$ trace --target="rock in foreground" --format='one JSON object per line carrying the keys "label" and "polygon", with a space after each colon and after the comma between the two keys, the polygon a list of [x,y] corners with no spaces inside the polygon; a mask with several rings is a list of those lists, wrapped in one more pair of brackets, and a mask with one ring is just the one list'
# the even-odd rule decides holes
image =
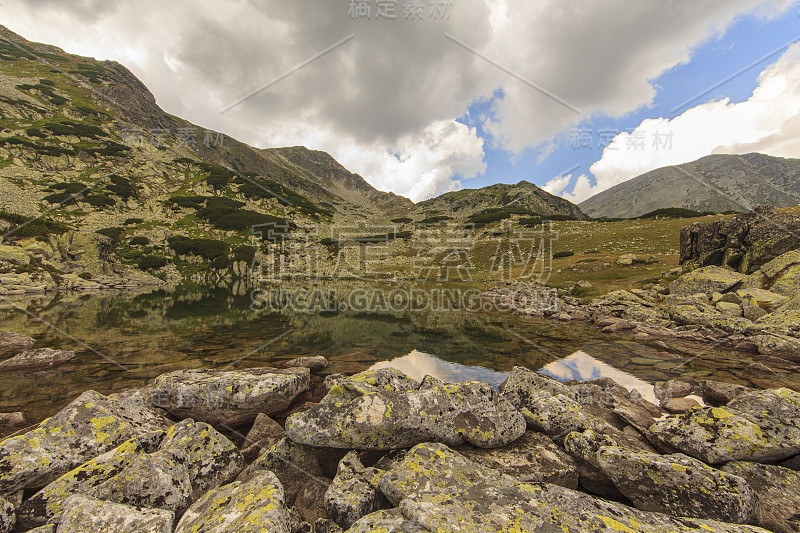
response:
{"label": "rock in foreground", "polygon": [[163,408],[176,417],[183,419],[190,418],[196,421],[205,422],[217,427],[239,427],[253,422],[259,413],[270,415],[285,411],[297,396],[309,388],[311,374],[307,368],[279,369],[264,368],[232,371],[202,370],[186,370],[173,372],[158,377],[152,387],[152,405]]}
{"label": "rock in foreground", "polygon": [[473,382],[454,384],[445,384],[429,377],[423,383],[418,390],[398,390],[389,388],[344,382],[333,387],[320,404],[303,413],[294,414],[286,421],[286,433],[293,441],[313,446],[350,449],[384,450],[409,447],[422,442],[433,441],[456,445],[467,443],[484,448],[493,448],[512,442],[524,434],[526,425],[522,414],[487,384]]}
{"label": "rock in foreground", "polygon": [[73,351],[55,350],[47,348],[40,348],[42,349],[28,350],[0,363],[0,372],[42,369],[48,368],[66,363],[73,359],[75,355]]}
{"label": "rock in foreground", "polygon": [[172,512],[160,510],[142,510],[129,506],[94,499],[83,496],[71,496],[65,503],[65,509],[57,529],[57,533],[109,533],[113,532],[136,533],[172,533],[174,517]]}
{"label": "rock in foreground", "polygon": [[[382,511],[381,518],[392,518],[394,522],[388,531],[428,531],[460,533],[512,531],[557,531],[567,533],[582,533],[588,531],[664,532],[764,532],[759,528],[698,519],[674,518],[658,513],[649,513],[552,485],[523,483],[495,471],[478,466],[441,444],[426,443],[413,447],[400,464],[381,477],[380,488],[393,504],[397,505],[405,520]],[[355,524],[351,531],[366,532],[362,524],[374,521],[371,514]],[[425,529],[413,529],[415,522]],[[383,531],[377,527],[371,531]]]}

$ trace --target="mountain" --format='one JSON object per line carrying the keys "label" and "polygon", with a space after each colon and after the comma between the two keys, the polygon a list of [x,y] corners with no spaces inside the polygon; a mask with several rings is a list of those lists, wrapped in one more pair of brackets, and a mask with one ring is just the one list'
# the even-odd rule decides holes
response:
{"label": "mountain", "polygon": [[[278,189],[283,187],[332,213],[362,218],[383,217],[386,212],[404,212],[414,204],[410,200],[377,190],[356,174],[351,173],[327,154],[299,147],[259,150],[217,132],[207,130],[163,111],[145,85],[119,63],[71,55],[56,47],[30,42],[0,25],[0,125],[3,129],[0,147],[13,157],[17,166],[47,176],[48,171],[75,171],[72,177],[89,183],[115,171],[140,189],[139,203],[149,203],[166,200],[171,192],[197,188],[198,163],[211,173],[211,166],[232,170],[248,179],[263,180],[280,196]],[[43,207],[34,191],[21,202],[29,210]],[[239,188],[216,186],[216,193],[235,195]],[[284,203],[283,214],[292,215],[294,210],[290,199]],[[252,203],[269,204],[269,193]],[[16,168],[15,178],[24,179]]]}
{"label": "mountain", "polygon": [[443,194],[435,198],[417,203],[412,211],[419,216],[429,216],[446,215],[455,218],[466,218],[478,213],[487,209],[506,208],[522,208],[541,215],[563,215],[573,217],[581,220],[587,218],[577,206],[566,200],[548,193],[535,185],[526,181],[522,181],[513,185],[497,184],[478,189],[467,189]]}
{"label": "mountain", "polygon": [[756,153],[741,155],[711,155],[689,163],[656,169],[604,191],[579,204],[580,208],[591,217],[631,218],[662,208],[685,208],[703,212],[747,211],[754,206],[768,204],[777,207],[791,207],[800,203],[800,160],[775,157]]}

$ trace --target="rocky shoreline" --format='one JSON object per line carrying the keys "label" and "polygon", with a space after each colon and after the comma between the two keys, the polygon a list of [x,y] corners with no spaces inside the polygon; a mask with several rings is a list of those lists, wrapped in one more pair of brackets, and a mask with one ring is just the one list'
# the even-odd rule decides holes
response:
{"label": "rocky shoreline", "polygon": [[[542,308],[543,292],[549,290],[533,284],[510,285],[487,291],[484,296],[495,300],[508,309],[525,316],[544,317],[565,322],[583,321],[596,325],[603,333],[627,335],[639,341],[663,342],[676,339],[763,356],[766,363],[754,370],[769,373],[770,357],[781,366],[800,363],[800,257],[800,250],[785,253],[765,264],[748,276],[719,266],[702,267],[684,274],[668,285],[648,284],[639,289],[617,290],[587,302],[570,295],[568,291],[560,291],[556,304]],[[665,343],[665,357],[671,356]]]}
{"label": "rocky shoreline", "polygon": [[[275,532],[296,533],[365,532],[590,531],[798,531],[795,510],[800,504],[800,394],[787,389],[758,390],[717,381],[655,383],[658,406],[607,378],[562,383],[522,367],[515,367],[499,390],[479,382],[445,383],[428,375],[419,383],[393,368],[323,377],[317,373],[328,364],[324,357],[307,357],[284,363],[282,367],[239,370],[181,370],[160,376],[144,389],[106,396],[89,390],[49,419],[0,440],[0,532],[72,533],[81,531],[158,532]],[[32,342],[20,334],[3,334],[4,355],[31,352]],[[17,415],[0,415],[0,423],[21,423]]]}

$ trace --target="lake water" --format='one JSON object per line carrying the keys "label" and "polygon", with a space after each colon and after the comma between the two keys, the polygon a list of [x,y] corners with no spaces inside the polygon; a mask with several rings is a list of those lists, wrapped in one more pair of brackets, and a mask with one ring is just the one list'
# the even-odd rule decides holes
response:
{"label": "lake water", "polygon": [[185,285],[165,289],[87,294],[55,294],[0,302],[0,328],[29,335],[37,339],[37,346],[74,350],[78,357],[71,363],[46,371],[0,375],[0,412],[23,411],[32,422],[50,415],[88,388],[107,393],[141,387],[160,374],[181,369],[206,368],[227,369],[262,366],[304,355],[324,355],[332,361],[324,373],[351,372],[393,365],[417,380],[429,374],[446,381],[480,380],[498,386],[515,364],[534,369],[563,380],[608,376],[652,399],[651,382],[672,378],[701,380],[710,378],[753,385],[787,385],[797,388],[794,370],[785,370],[765,381],[744,370],[753,360],[745,356],[671,343],[671,350],[683,355],[683,359],[665,359],[662,347],[603,335],[590,325],[532,319],[497,310],[460,311],[424,308],[374,311],[330,309],[313,312],[273,312],[253,305],[252,289],[239,285],[208,287]]}

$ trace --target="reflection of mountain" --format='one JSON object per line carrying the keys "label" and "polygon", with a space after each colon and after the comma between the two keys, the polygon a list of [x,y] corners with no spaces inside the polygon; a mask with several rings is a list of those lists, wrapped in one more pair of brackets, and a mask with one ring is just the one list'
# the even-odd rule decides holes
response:
{"label": "reflection of mountain", "polygon": [[604,377],[610,378],[629,390],[637,390],[645,399],[657,403],[654,394],[653,385],[618,369],[593,357],[582,351],[578,351],[567,357],[548,364],[542,368],[539,372],[562,381],[577,380],[584,381]]}
{"label": "reflection of mountain", "polygon": [[479,381],[498,387],[506,378],[508,374],[480,367],[467,366],[456,363],[447,362],[432,355],[414,350],[408,355],[377,363],[369,369],[373,370],[390,367],[401,371],[413,379],[421,381],[425,376],[429,375],[447,383],[454,383],[470,381]]}

